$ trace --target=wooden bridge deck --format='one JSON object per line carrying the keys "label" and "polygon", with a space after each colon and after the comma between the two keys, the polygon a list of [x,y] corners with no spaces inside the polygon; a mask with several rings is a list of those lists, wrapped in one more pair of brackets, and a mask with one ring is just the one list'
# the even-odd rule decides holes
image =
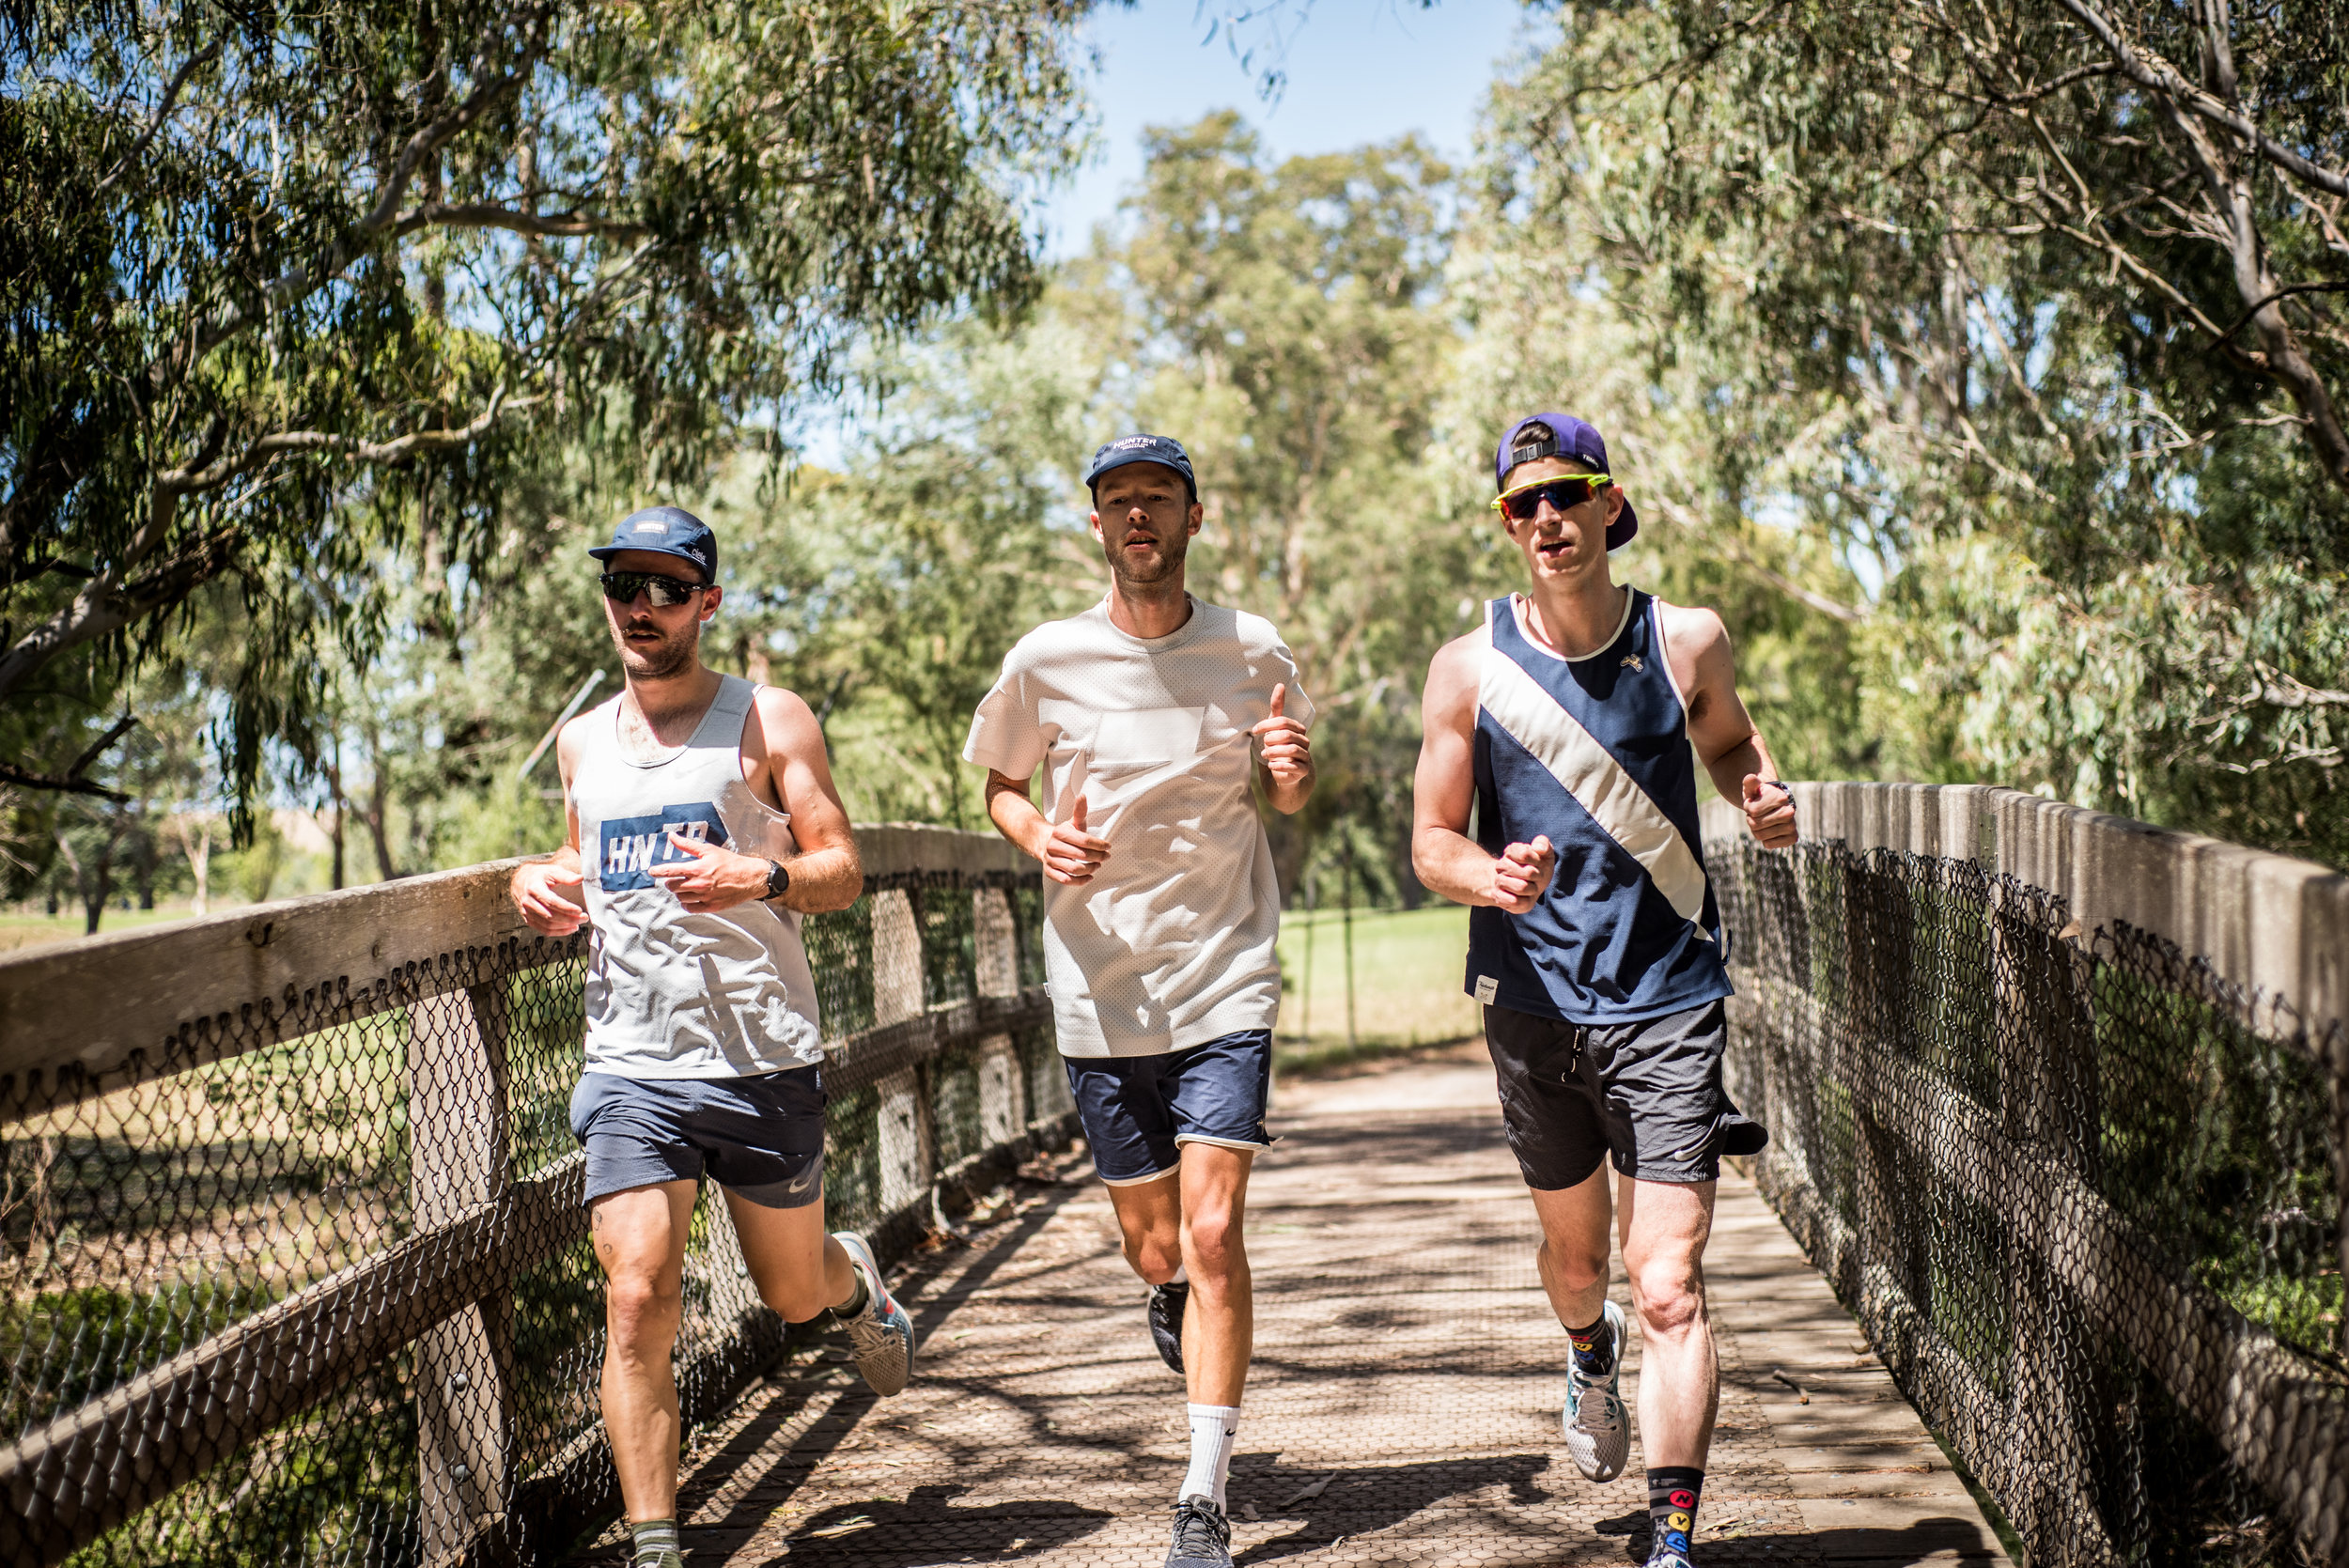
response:
{"label": "wooden bridge deck", "polygon": [[[1231,1487],[1239,1564],[1623,1564],[1643,1560],[1647,1520],[1637,1444],[1626,1477],[1601,1487],[1580,1479],[1558,1441],[1564,1343],[1535,1281],[1532,1212],[1504,1145],[1481,1046],[1280,1086],[1274,1126],[1282,1141],[1257,1166],[1249,1224],[1258,1296],[1257,1353]],[[1159,1568],[1167,1548],[1169,1506],[1188,1453],[1181,1386],[1154,1355],[1102,1190],[1081,1165],[1055,1184],[1024,1183],[970,1230],[970,1244],[927,1254],[898,1278],[923,1341],[916,1382],[898,1399],[875,1401],[835,1351],[782,1369],[689,1456],[686,1543],[694,1568],[781,1562],[878,1568],[977,1562]],[[1725,1178],[1708,1271],[1723,1370],[1721,1411],[1695,1545],[1697,1564],[1919,1564],[1999,1568],[2004,1557],[1984,1517],[1828,1291],[1748,1183]],[[582,1563],[621,1561],[614,1531]]]}

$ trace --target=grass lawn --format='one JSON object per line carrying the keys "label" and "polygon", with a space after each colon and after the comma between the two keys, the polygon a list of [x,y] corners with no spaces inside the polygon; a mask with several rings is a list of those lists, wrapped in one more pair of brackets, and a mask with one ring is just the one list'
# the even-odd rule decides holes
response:
{"label": "grass lawn", "polygon": [[[1464,907],[1439,904],[1414,911],[1356,912],[1353,922],[1354,1038],[1357,1048],[1380,1049],[1449,1041],[1479,1033],[1480,1011],[1462,987],[1469,912]],[[1278,944],[1285,986],[1279,1027],[1284,1064],[1325,1060],[1349,1051],[1345,926],[1339,910],[1285,913]]]}
{"label": "grass lawn", "polygon": [[[0,954],[80,939],[86,933],[86,916],[78,904],[53,917],[35,911],[0,913]],[[190,908],[184,899],[151,909],[108,908],[102,914],[99,935],[102,935],[190,918]]]}

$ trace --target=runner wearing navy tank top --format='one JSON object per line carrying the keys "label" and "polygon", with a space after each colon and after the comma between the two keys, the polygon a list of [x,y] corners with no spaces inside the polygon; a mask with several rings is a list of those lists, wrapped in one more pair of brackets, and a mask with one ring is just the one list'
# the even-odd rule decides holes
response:
{"label": "runner wearing navy tank top", "polygon": [[1567,1452],[1589,1480],[1612,1481],[1628,1460],[1630,1426],[1618,1389],[1625,1313],[1607,1297],[1610,1226],[1619,1219],[1630,1298],[1645,1342],[1639,1407],[1654,1530],[1648,1563],[1685,1568],[1718,1402],[1718,1369],[1701,1273],[1721,1155],[1758,1151],[1767,1132],[1739,1114],[1721,1086],[1726,978],[1716,904],[1703,866],[1695,784],[1699,765],[1766,848],[1797,842],[1794,803],[1736,691],[1730,639],[1714,611],[1672,606],[1612,580],[1608,558],[1639,526],[1597,431],[1579,418],[1543,412],[1511,426],[1495,452],[1496,508],[1529,573],[1528,590],[1488,603],[1484,624],[1435,656],[1423,693],[1423,743],[1415,783],[1414,868],[1428,888],[1472,907],[1466,986],[1483,1005],[1507,1132],[1541,1221],[1538,1270],[1569,1341],[1564,1427]]}

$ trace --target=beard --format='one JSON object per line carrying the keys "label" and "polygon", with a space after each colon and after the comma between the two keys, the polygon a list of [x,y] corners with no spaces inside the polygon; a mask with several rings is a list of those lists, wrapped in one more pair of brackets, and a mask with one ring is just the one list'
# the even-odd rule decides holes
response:
{"label": "beard", "polygon": [[1160,538],[1156,555],[1143,561],[1136,562],[1122,548],[1112,553],[1109,562],[1112,572],[1122,587],[1147,591],[1159,590],[1181,580],[1190,541],[1187,532],[1177,530],[1172,538]]}
{"label": "beard", "polygon": [[654,644],[632,644],[622,635],[627,630],[644,630],[661,636],[661,628],[648,622],[629,623],[614,629],[614,640],[627,675],[631,678],[657,680],[670,678],[691,671],[697,656],[700,622],[690,619],[683,629]]}

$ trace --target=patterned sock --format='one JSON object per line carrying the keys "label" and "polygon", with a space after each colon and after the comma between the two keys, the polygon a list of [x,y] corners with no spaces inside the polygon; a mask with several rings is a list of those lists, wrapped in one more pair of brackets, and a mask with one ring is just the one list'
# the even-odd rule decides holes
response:
{"label": "patterned sock", "polygon": [[1240,1408],[1192,1404],[1187,1405],[1191,1435],[1191,1459],[1177,1498],[1198,1496],[1209,1496],[1219,1510],[1225,1510],[1228,1476],[1240,1412]]}
{"label": "patterned sock", "polygon": [[632,1539],[630,1568],[683,1568],[678,1524],[673,1517],[656,1520],[633,1523],[630,1526]]}
{"label": "patterned sock", "polygon": [[1688,1561],[1704,1471],[1697,1467],[1649,1467],[1647,1473],[1653,1539],[1647,1563],[1654,1564],[1667,1558]]}
{"label": "patterned sock", "polygon": [[1612,1373],[1618,1346],[1614,1333],[1602,1307],[1600,1317],[1586,1328],[1566,1328],[1578,1368],[1586,1377],[1604,1379]]}

